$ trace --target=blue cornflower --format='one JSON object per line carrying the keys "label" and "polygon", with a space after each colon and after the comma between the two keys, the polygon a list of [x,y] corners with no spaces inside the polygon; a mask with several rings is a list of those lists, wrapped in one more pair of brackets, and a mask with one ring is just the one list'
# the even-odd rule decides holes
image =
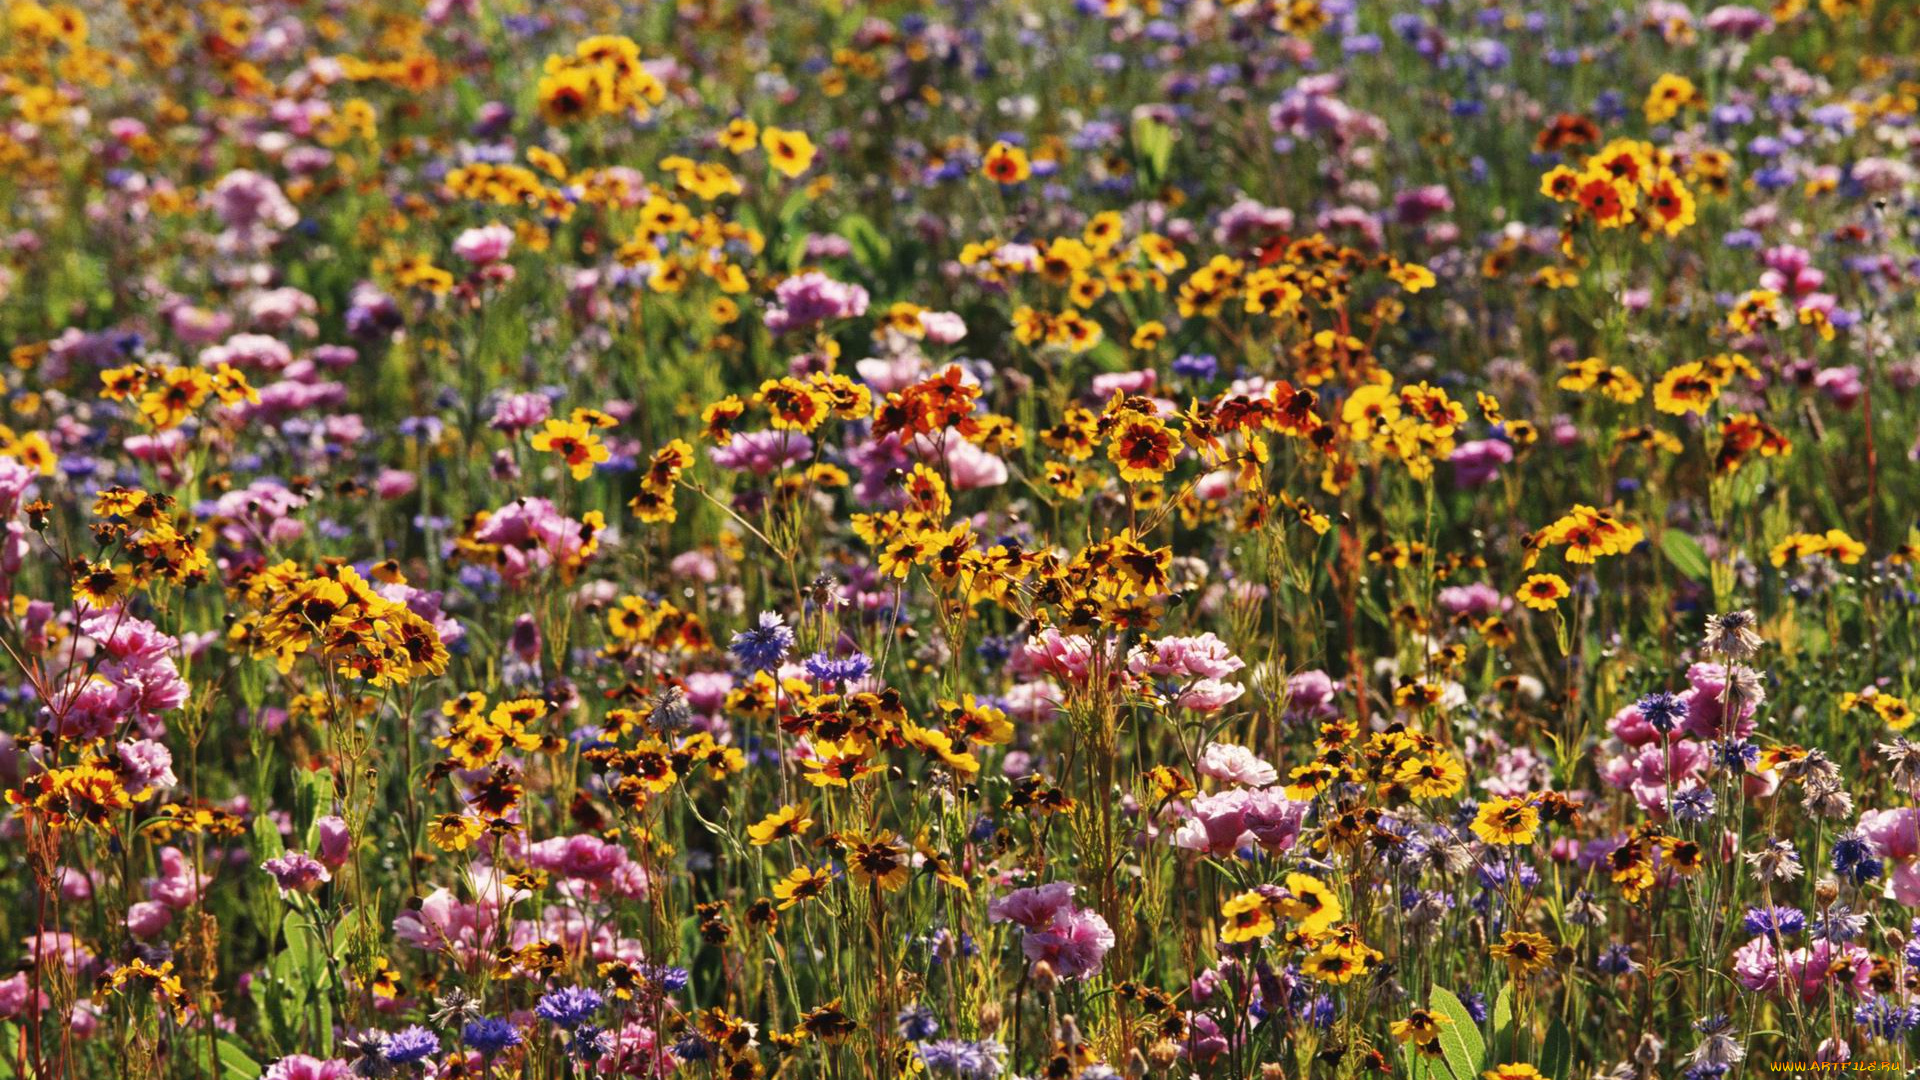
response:
{"label": "blue cornflower", "polygon": [[683,968],[658,965],[644,965],[641,970],[643,975],[655,986],[667,993],[677,992],[685,988],[689,980],[689,973]]}
{"label": "blue cornflower", "polygon": [[382,1055],[389,1064],[404,1065],[417,1063],[440,1051],[440,1039],[430,1030],[422,1026],[414,1025],[388,1036],[382,1048]]}
{"label": "blue cornflower", "polygon": [[1674,694],[1664,691],[1657,691],[1645,695],[1636,703],[1636,707],[1648,724],[1663,734],[1673,732],[1679,719],[1686,714],[1687,705]]}
{"label": "blue cornflower", "polygon": [[1173,373],[1184,378],[1208,382],[1217,376],[1219,368],[1217,358],[1209,354],[1183,354],[1174,360],[1171,367]]}
{"label": "blue cornflower", "polygon": [[1484,1023],[1489,1015],[1489,1008],[1484,996],[1474,992],[1466,992],[1460,995],[1461,1001],[1471,1017],[1477,1023]]}
{"label": "blue cornflower", "polygon": [[1784,937],[1796,935],[1806,927],[1805,914],[1798,909],[1790,906],[1775,906],[1764,908],[1749,908],[1742,924],[1749,935],[1777,935]]}
{"label": "blue cornflower", "polygon": [[696,1032],[686,1032],[673,1046],[673,1053],[683,1061],[690,1062],[706,1060],[712,1054],[713,1044]]}
{"label": "blue cornflower", "polygon": [[1710,789],[1704,786],[1695,786],[1682,791],[1674,796],[1672,811],[1676,820],[1683,824],[1694,825],[1709,820],[1716,813],[1716,797]]}
{"label": "blue cornflower", "polygon": [[1920,1025],[1920,1006],[1903,1007],[1886,998],[1878,998],[1856,1006],[1854,1017],[1855,1023],[1868,1030],[1874,1037],[1897,1041],[1900,1036]]}
{"label": "blue cornflower", "polygon": [[1720,768],[1737,772],[1744,772],[1747,766],[1756,761],[1759,755],[1759,747],[1745,740],[1735,738],[1712,744],[1714,761]]}
{"label": "blue cornflower", "polygon": [[1841,944],[1854,940],[1864,933],[1867,921],[1866,916],[1854,913],[1844,904],[1834,904],[1813,922],[1812,935],[1815,939]]}
{"label": "blue cornflower", "polygon": [[1831,855],[1831,865],[1835,872],[1848,878],[1857,884],[1876,878],[1880,875],[1883,865],[1879,859],[1873,857],[1872,850],[1863,836],[1857,831],[1850,831],[1836,839]]}
{"label": "blue cornflower", "polygon": [[583,987],[568,987],[545,994],[535,1006],[535,1014],[564,1028],[573,1029],[589,1019],[604,1004],[601,995],[591,989]]}
{"label": "blue cornflower", "polygon": [[938,1032],[939,1026],[931,1010],[922,1005],[916,1004],[903,1009],[896,1017],[897,1030],[902,1038],[914,1042],[923,1042],[933,1038]]}
{"label": "blue cornflower", "polygon": [[491,1056],[522,1042],[522,1036],[511,1023],[503,1019],[491,1018],[483,1018],[466,1023],[462,1032],[462,1043],[485,1056]]}
{"label": "blue cornflower", "polygon": [[1627,945],[1616,943],[1607,947],[1596,960],[1596,968],[1604,974],[1617,976],[1638,971],[1641,967],[1633,960]]}
{"label": "blue cornflower", "polygon": [[818,682],[843,684],[863,679],[871,672],[872,662],[864,653],[856,652],[844,658],[836,658],[823,651],[811,655],[803,664],[809,675]]}
{"label": "blue cornflower", "polygon": [[997,1041],[988,1039],[975,1041],[947,1040],[920,1043],[916,1047],[916,1051],[927,1071],[933,1075],[959,1078],[963,1080],[990,1080],[1001,1073],[1000,1058],[1005,1048]]}
{"label": "blue cornflower", "polygon": [[602,1029],[589,1023],[578,1028],[566,1045],[565,1052],[576,1060],[589,1063],[596,1061],[612,1049],[611,1041]]}
{"label": "blue cornflower", "polygon": [[794,634],[778,613],[764,611],[759,617],[757,626],[748,630],[735,632],[729,650],[748,672],[768,671],[777,668],[786,658],[794,642]]}

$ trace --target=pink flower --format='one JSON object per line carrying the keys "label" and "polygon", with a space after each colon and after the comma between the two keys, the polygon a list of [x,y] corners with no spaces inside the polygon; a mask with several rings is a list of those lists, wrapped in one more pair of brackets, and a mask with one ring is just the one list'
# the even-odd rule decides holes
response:
{"label": "pink flower", "polygon": [[921,435],[916,437],[907,449],[922,460],[937,460],[946,466],[955,490],[972,490],[1003,485],[1009,480],[1009,470],[1003,460],[973,444],[952,429],[947,429],[942,436]]}
{"label": "pink flower", "polygon": [[545,395],[534,393],[522,393],[509,396],[498,403],[489,422],[491,427],[515,436],[544,422],[551,414],[551,402]]}
{"label": "pink flower", "polygon": [[1149,675],[1165,678],[1187,679],[1196,678],[1220,679],[1242,669],[1246,666],[1221,639],[1210,631],[1194,637],[1172,637],[1162,638],[1135,649],[1128,662],[1128,669],[1138,675]]}
{"label": "pink flower", "polygon": [[1203,794],[1194,798],[1188,808],[1188,817],[1175,832],[1172,842],[1176,847],[1216,855],[1230,855],[1251,838],[1245,817],[1251,793],[1245,788],[1234,788],[1218,794]]}
{"label": "pink flower", "polygon": [[1010,688],[1005,695],[1005,710],[1010,717],[1030,723],[1050,721],[1057,715],[1064,698],[1062,691],[1050,681],[1040,680],[1019,683]]}
{"label": "pink flower", "polygon": [[477,265],[486,265],[506,258],[514,242],[514,233],[510,227],[498,223],[485,226],[467,229],[454,241],[453,250],[458,257]]}
{"label": "pink flower", "polygon": [[185,854],[177,847],[167,846],[159,851],[160,876],[148,880],[146,885],[149,898],[175,911],[182,911],[192,907],[207,882],[189,863]]}
{"label": "pink flower", "polygon": [[1041,886],[1018,889],[990,903],[988,910],[990,922],[1013,922],[1031,930],[1041,929],[1052,924],[1058,914],[1071,908],[1076,886],[1070,882],[1054,882]]}
{"label": "pink flower", "polygon": [[1262,848],[1274,855],[1290,850],[1298,837],[1310,803],[1287,798],[1281,789],[1269,787],[1248,792],[1243,804],[1242,815],[1245,826]]}
{"label": "pink flower", "polygon": [[1068,909],[1059,913],[1047,930],[1027,933],[1022,943],[1024,955],[1033,963],[1047,962],[1058,976],[1065,978],[1081,978],[1097,973],[1116,940],[1108,923],[1092,909]]}
{"label": "pink flower", "polygon": [[1777,952],[1771,938],[1759,935],[1733,953],[1733,973],[1738,982],[1749,992],[1763,992],[1780,989],[1780,969]]}
{"label": "pink flower", "polygon": [[955,344],[966,336],[967,328],[961,316],[952,312],[924,311],[920,315],[920,321],[928,341],[941,345]]}
{"label": "pink flower", "polygon": [[600,880],[608,878],[627,861],[627,854],[624,848],[587,834],[557,837],[538,842],[527,849],[525,856],[527,863],[534,868],[552,871],[569,878],[585,880]]}
{"label": "pink flower", "polygon": [[417,478],[409,471],[388,468],[381,470],[374,480],[373,487],[376,497],[389,500],[402,498],[411,493],[417,488]]}
{"label": "pink flower", "polygon": [[261,864],[261,868],[273,876],[282,893],[309,893],[317,890],[319,886],[331,880],[331,873],[325,865],[305,853],[291,852],[282,856],[266,860]]}
{"label": "pink flower", "polygon": [[261,1080],[351,1080],[353,1073],[351,1063],[340,1059],[321,1059],[302,1054],[294,1054],[283,1058],[268,1067],[262,1075]]}
{"label": "pink flower", "polygon": [[727,446],[710,448],[710,459],[722,468],[765,476],[781,469],[809,459],[815,448],[811,438],[803,434],[770,430],[736,434]]}
{"label": "pink flower", "polygon": [[1886,810],[1864,812],[1859,819],[1858,829],[1879,858],[1903,861],[1910,860],[1920,853],[1920,809],[1908,807]]}
{"label": "pink flower", "polygon": [[1789,982],[1798,983],[1803,1001],[1813,1001],[1831,981],[1833,988],[1857,998],[1865,994],[1870,986],[1872,965],[1871,956],[1865,948],[1854,944],[1836,944],[1822,939],[1811,946],[1793,950],[1786,957],[1785,968]]}
{"label": "pink flower", "polygon": [[25,972],[17,972],[12,976],[0,981],[0,1019],[12,1020],[50,1007],[52,1001],[43,990],[37,994],[37,1004],[29,975]]}
{"label": "pink flower", "polygon": [[1197,769],[1201,774],[1215,779],[1248,787],[1261,788],[1274,783],[1277,778],[1277,769],[1246,747],[1233,744],[1214,742],[1205,747]]}
{"label": "pink flower", "polygon": [[1035,670],[1056,676],[1075,686],[1086,686],[1094,659],[1093,644],[1088,638],[1078,635],[1063,635],[1055,627],[1047,627],[1038,635],[1028,639],[1022,649],[1022,659]]}
{"label": "pink flower", "polygon": [[1131,395],[1145,395],[1150,393],[1156,382],[1157,374],[1152,368],[1134,371],[1109,373],[1094,376],[1091,385],[1091,397],[1103,402],[1111,399],[1116,392]]}
{"label": "pink flower", "polygon": [[1333,679],[1324,671],[1316,669],[1298,673],[1287,680],[1287,715],[1294,718],[1324,719],[1338,714],[1333,702],[1337,688]]}
{"label": "pink flower", "polygon": [[318,858],[328,869],[338,869],[348,861],[352,850],[352,837],[345,819],[337,815],[326,815],[314,822],[319,842]]}
{"label": "pink flower", "polygon": [[148,940],[158,935],[170,924],[172,913],[165,905],[152,901],[139,901],[129,907],[126,917],[126,925],[131,936],[143,940]]}
{"label": "pink flower", "polygon": [[1175,702],[1180,707],[1201,713],[1216,712],[1242,696],[1246,690],[1243,686],[1207,678],[1198,680],[1181,690]]}
{"label": "pink flower", "polygon": [[[1692,688],[1677,695],[1688,704],[1688,712],[1681,726],[1689,736],[1702,739],[1724,738],[1729,713],[1726,684],[1728,666],[1721,663],[1694,663],[1686,674]],[[1732,665],[1735,709],[1731,735],[1741,738],[1751,735],[1756,726],[1752,716],[1766,700],[1764,687],[1753,670],[1737,665]]]}

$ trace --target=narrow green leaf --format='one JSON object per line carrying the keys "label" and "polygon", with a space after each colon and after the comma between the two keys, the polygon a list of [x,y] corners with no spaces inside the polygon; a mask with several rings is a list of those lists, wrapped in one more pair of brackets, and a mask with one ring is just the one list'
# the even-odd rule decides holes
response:
{"label": "narrow green leaf", "polygon": [[1709,574],[1710,563],[1703,547],[1689,535],[1677,529],[1668,529],[1662,534],[1661,548],[1668,560],[1681,574],[1694,581],[1705,581]]}

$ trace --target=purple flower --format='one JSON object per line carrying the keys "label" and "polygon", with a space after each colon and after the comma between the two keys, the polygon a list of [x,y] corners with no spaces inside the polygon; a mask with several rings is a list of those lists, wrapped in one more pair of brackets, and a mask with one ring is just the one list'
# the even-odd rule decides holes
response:
{"label": "purple flower", "polygon": [[735,633],[729,650],[749,673],[775,669],[785,660],[794,642],[793,633],[778,613],[762,612],[755,628]]}
{"label": "purple flower", "polygon": [[809,271],[784,280],[775,290],[775,303],[764,318],[769,331],[777,335],[830,320],[858,317],[866,312],[869,300],[868,292],[863,287],[840,282],[816,271]]}
{"label": "purple flower", "polygon": [[331,879],[331,874],[326,865],[306,854],[297,852],[290,852],[279,857],[269,859],[262,863],[262,869],[272,875],[283,893],[310,893]]}
{"label": "purple flower", "polygon": [[590,1019],[603,1003],[601,996],[591,989],[582,987],[568,987],[545,994],[536,1005],[534,1014],[564,1028],[571,1029]]}
{"label": "purple flower", "polygon": [[387,1063],[395,1065],[407,1065],[422,1061],[441,1050],[439,1038],[430,1030],[418,1025],[414,1025],[386,1037],[382,1046],[381,1054]]}

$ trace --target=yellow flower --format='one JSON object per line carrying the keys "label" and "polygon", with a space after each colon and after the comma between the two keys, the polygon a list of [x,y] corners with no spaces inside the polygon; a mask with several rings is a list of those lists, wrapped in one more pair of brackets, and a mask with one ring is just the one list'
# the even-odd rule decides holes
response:
{"label": "yellow flower", "polygon": [[1226,921],[1221,933],[1222,941],[1229,943],[1238,943],[1263,939],[1273,933],[1276,928],[1267,900],[1258,891],[1246,891],[1231,898],[1222,905],[1222,916]]}
{"label": "yellow flower", "polygon": [[1485,842],[1494,845],[1531,845],[1540,823],[1539,810],[1524,798],[1496,798],[1481,804],[1471,827],[1473,832]]}
{"label": "yellow flower", "polygon": [[742,117],[733,119],[717,136],[717,140],[723,148],[737,156],[749,152],[756,143],[760,130],[757,124],[750,119]]}
{"label": "yellow flower", "polygon": [[1317,936],[1339,921],[1343,915],[1341,904],[1328,887],[1317,879],[1303,873],[1289,873],[1284,882],[1290,896],[1279,904],[1281,912],[1298,923],[1300,932],[1309,936]]}
{"label": "yellow flower", "polygon": [[1395,778],[1396,782],[1406,786],[1412,797],[1420,799],[1435,798],[1449,798],[1458,793],[1464,784],[1466,772],[1463,764],[1451,755],[1443,752],[1436,752],[1431,758],[1412,758],[1402,764]]}
{"label": "yellow flower", "polygon": [[1174,460],[1182,448],[1181,437],[1154,417],[1133,415],[1123,421],[1114,433],[1108,447],[1108,457],[1119,468],[1121,479],[1130,482],[1159,482],[1173,467]]}
{"label": "yellow flower", "polygon": [[1682,108],[1697,103],[1698,93],[1692,81],[1678,74],[1668,73],[1660,76],[1650,90],[1644,106],[1644,110],[1647,121],[1652,124],[1664,123],[1677,115]]}
{"label": "yellow flower", "polygon": [[1401,263],[1396,260],[1391,264],[1387,275],[1410,294],[1417,293],[1436,284],[1437,280],[1434,274],[1424,266],[1408,263]]}
{"label": "yellow flower", "polygon": [[769,127],[761,131],[761,144],[768,154],[773,168],[790,179],[797,177],[811,166],[817,150],[805,132]]}
{"label": "yellow flower", "polygon": [[1025,150],[1004,141],[998,141],[991,146],[983,159],[982,172],[997,183],[1006,186],[1022,183],[1031,176],[1031,165]]}
{"label": "yellow flower", "polygon": [[449,852],[463,852],[485,832],[485,823],[476,816],[457,813],[445,813],[433,820],[427,827],[428,838],[436,847]]}
{"label": "yellow flower", "polygon": [[1520,978],[1543,969],[1551,964],[1555,951],[1552,941],[1539,933],[1508,930],[1502,934],[1501,941],[1489,950],[1492,955],[1504,961],[1515,978]]}
{"label": "yellow flower", "polygon": [[534,433],[530,440],[533,449],[540,452],[553,453],[561,457],[570,468],[573,479],[582,481],[590,476],[595,465],[609,460],[612,455],[587,423],[550,418],[541,431]]}
{"label": "yellow flower", "polygon": [[814,820],[806,816],[807,808],[804,804],[787,804],[747,828],[752,846],[765,846],[779,839],[796,838],[805,834],[814,824]]}
{"label": "yellow flower", "polygon": [[825,893],[832,881],[832,873],[826,868],[811,869],[801,866],[794,869],[781,881],[775,884],[773,891],[781,910],[789,909],[804,901],[817,898]]}
{"label": "yellow flower", "polygon": [[1392,1022],[1389,1032],[1399,1043],[1421,1045],[1437,1040],[1440,1028],[1450,1024],[1451,1020],[1443,1014],[1427,1009],[1413,1009],[1405,1019]]}
{"label": "yellow flower", "polygon": [[1564,579],[1555,574],[1535,574],[1528,577],[1516,594],[1524,605],[1531,609],[1541,611],[1553,610],[1561,600],[1570,595],[1570,588]]}

